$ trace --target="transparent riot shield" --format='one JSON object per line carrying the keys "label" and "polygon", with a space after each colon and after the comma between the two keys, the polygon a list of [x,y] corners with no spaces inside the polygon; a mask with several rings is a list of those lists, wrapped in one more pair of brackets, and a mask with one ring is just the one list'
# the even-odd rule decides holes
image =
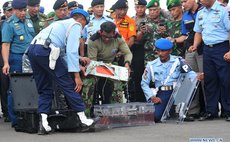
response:
{"label": "transparent riot shield", "polygon": [[176,113],[178,117],[178,118],[177,122],[180,123],[184,121],[184,117],[185,118],[192,101],[196,93],[197,88],[199,84],[199,81],[195,78],[197,77],[192,78],[186,73],[182,73],[178,79],[176,85],[167,105],[161,118],[161,122],[166,122],[166,121],[170,116],[170,110],[174,104],[176,107]]}

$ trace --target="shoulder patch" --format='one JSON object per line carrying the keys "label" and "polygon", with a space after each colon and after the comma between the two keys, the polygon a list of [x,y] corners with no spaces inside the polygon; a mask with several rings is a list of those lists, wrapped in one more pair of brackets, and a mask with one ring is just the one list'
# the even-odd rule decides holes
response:
{"label": "shoulder patch", "polygon": [[94,34],[90,37],[90,40],[94,41],[100,38],[100,36],[98,32]]}

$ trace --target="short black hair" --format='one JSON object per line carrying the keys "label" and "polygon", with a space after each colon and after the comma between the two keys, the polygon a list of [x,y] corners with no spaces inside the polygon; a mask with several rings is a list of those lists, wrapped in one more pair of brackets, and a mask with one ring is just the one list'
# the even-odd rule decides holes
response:
{"label": "short black hair", "polygon": [[105,31],[106,33],[115,32],[116,26],[113,22],[107,21],[109,22],[106,22],[102,23],[100,27],[101,29],[101,31]]}

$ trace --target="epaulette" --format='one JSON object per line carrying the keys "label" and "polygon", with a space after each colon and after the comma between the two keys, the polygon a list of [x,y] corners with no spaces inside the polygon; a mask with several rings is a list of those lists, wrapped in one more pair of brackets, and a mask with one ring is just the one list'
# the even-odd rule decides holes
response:
{"label": "epaulette", "polygon": [[100,34],[98,32],[94,34],[90,37],[90,40],[94,41],[100,38]]}
{"label": "epaulette", "polygon": [[106,15],[106,17],[112,20],[115,20],[113,18],[108,15]]}
{"label": "epaulette", "polygon": [[199,11],[203,9],[204,7],[205,6],[201,6],[198,10]]}
{"label": "epaulette", "polygon": [[226,6],[222,3],[219,4],[224,7]]}

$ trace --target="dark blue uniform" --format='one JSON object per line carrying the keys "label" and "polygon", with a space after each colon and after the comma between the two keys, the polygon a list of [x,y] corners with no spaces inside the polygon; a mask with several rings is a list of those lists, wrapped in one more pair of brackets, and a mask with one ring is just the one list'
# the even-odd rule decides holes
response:
{"label": "dark blue uniform", "polygon": [[194,29],[195,32],[200,33],[205,44],[203,53],[204,67],[204,76],[205,90],[207,105],[207,113],[213,116],[218,116],[218,107],[217,109],[219,98],[223,107],[223,113],[229,117],[230,115],[230,90],[229,92],[230,84],[230,63],[224,60],[224,54],[228,52],[230,48],[229,41],[230,21],[228,17],[228,11],[221,4],[216,1],[210,9],[204,8],[198,12]]}

